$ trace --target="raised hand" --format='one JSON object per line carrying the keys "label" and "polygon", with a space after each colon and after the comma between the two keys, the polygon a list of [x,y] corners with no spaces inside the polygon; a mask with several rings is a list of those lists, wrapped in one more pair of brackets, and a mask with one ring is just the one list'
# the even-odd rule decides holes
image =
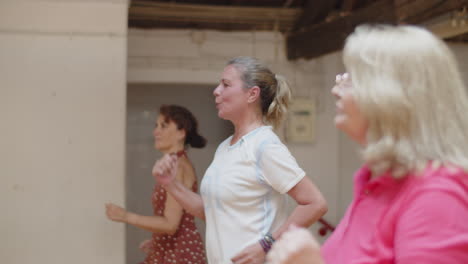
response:
{"label": "raised hand", "polygon": [[105,205],[106,209],[106,214],[108,218],[109,219],[116,222],[124,222],[126,221],[127,211],[123,208],[112,203],[108,203]]}
{"label": "raised hand", "polygon": [[276,241],[267,256],[267,264],[324,264],[323,260],[320,254],[320,246],[313,236],[307,229],[294,227],[290,229],[283,234],[280,239]]}
{"label": "raised hand", "polygon": [[163,186],[171,184],[175,179],[177,174],[178,160],[177,156],[176,155],[166,154],[160,160],[156,161],[152,171],[152,174],[156,181]]}

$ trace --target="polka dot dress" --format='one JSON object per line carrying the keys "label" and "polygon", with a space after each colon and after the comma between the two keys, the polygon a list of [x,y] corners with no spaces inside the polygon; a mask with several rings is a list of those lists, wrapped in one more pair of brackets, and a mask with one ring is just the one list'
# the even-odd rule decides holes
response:
{"label": "polka dot dress", "polygon": [[[194,222],[194,216],[190,215],[184,210],[182,218],[178,229],[174,235],[156,234],[155,232],[152,237],[152,244],[151,251],[146,258],[141,264],[206,264],[206,259],[203,242]],[[155,216],[162,216],[165,208],[165,204],[167,195],[165,190],[160,185],[156,185],[153,192],[152,201]],[[192,189],[196,192],[196,181]]]}

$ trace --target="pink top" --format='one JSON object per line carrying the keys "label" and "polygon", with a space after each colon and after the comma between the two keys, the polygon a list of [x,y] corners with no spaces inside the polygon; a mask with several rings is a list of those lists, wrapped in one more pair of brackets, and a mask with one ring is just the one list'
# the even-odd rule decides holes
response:
{"label": "pink top", "polygon": [[388,174],[372,179],[370,170],[364,165],[355,175],[354,192],[354,198],[345,215],[335,231],[322,248],[322,253],[326,264],[385,264],[389,263],[408,264],[448,263],[453,264],[468,264],[468,174],[458,169],[443,167],[433,170],[429,165],[420,176],[410,174],[403,179],[398,180],[393,178]]}

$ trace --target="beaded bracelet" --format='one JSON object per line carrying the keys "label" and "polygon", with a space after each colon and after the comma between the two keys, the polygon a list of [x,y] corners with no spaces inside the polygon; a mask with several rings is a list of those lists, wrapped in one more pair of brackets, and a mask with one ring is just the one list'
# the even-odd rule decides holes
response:
{"label": "beaded bracelet", "polygon": [[271,247],[275,241],[273,237],[270,233],[267,233],[263,238],[259,240],[259,242],[263,249],[266,254],[271,248]]}
{"label": "beaded bracelet", "polygon": [[259,240],[259,242],[263,249],[266,254],[271,248],[264,239],[260,239],[262,240]]}
{"label": "beaded bracelet", "polygon": [[272,235],[271,233],[267,233],[264,238],[265,239],[272,245],[275,241],[275,240]]}

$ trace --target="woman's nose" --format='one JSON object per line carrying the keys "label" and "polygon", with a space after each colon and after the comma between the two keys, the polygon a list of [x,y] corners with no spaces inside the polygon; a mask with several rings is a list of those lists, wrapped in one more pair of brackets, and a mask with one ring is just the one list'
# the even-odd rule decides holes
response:
{"label": "woman's nose", "polygon": [[333,95],[337,98],[341,97],[340,96],[340,88],[339,86],[335,84],[331,90],[331,94]]}
{"label": "woman's nose", "polygon": [[220,95],[220,86],[222,85],[218,85],[213,91],[213,95],[216,97]]}

